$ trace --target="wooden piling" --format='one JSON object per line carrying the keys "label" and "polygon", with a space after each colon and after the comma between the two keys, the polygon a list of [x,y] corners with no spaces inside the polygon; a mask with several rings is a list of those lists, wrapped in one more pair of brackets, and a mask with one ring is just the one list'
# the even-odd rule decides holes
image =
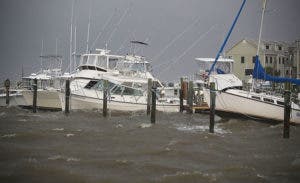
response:
{"label": "wooden piling", "polygon": [[183,102],[183,78],[180,78],[180,86],[181,86],[179,95],[180,103],[180,112],[182,113],[184,109]]}
{"label": "wooden piling", "polygon": [[108,92],[108,81],[106,80],[104,80],[103,95],[103,117],[107,117],[107,102],[108,94],[107,96]]}
{"label": "wooden piling", "polygon": [[290,83],[285,83],[284,100],[284,125],[283,134],[283,138],[289,138],[290,130],[290,119],[291,105],[290,98],[291,94],[290,87]]}
{"label": "wooden piling", "polygon": [[147,99],[147,115],[150,115],[151,109],[151,98],[152,92],[151,91],[153,83],[151,78],[149,78],[148,80],[148,84]]}
{"label": "wooden piling", "polygon": [[7,107],[9,104],[9,100],[10,96],[9,97],[10,84],[10,80],[8,79],[6,79],[4,84],[6,91],[6,103]]}
{"label": "wooden piling", "polygon": [[215,117],[215,102],[216,98],[215,83],[211,82],[213,83],[210,83],[210,122],[209,131],[210,133],[214,133],[214,129]]}
{"label": "wooden piling", "polygon": [[156,88],[157,90],[156,86],[156,82],[153,82],[152,89],[152,95],[151,110],[151,123],[154,124],[156,120]]}
{"label": "wooden piling", "polygon": [[37,80],[36,77],[33,81],[33,86],[32,84],[33,88],[33,102],[32,107],[33,113],[36,113],[37,109]]}
{"label": "wooden piling", "polygon": [[188,108],[187,112],[190,114],[194,113],[193,112],[193,104],[194,92],[193,85],[193,81],[189,81],[188,88]]}
{"label": "wooden piling", "polygon": [[70,103],[69,99],[70,101],[70,80],[68,80],[70,79],[66,80],[65,87],[65,114],[69,114]]}

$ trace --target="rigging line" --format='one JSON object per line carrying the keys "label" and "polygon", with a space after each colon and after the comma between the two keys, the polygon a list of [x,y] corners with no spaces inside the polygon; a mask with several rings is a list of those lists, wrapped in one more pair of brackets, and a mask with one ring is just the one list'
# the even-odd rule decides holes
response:
{"label": "rigging line", "polygon": [[[118,53],[123,49],[126,42],[128,41],[129,42],[131,38],[127,38],[129,39],[125,39],[122,43],[118,50],[115,52]],[[131,32],[132,35],[130,36],[135,37],[134,35],[136,31],[136,28],[135,30]],[[130,29],[129,32],[127,33],[131,33],[130,32]]]}
{"label": "rigging line", "polygon": [[117,9],[115,9],[113,14],[108,18],[110,19],[107,19],[107,20],[98,34],[96,38],[93,42],[91,47],[90,48],[90,49],[94,48],[95,45],[97,41],[102,35],[104,31],[115,15],[117,11]]}
{"label": "rigging line", "polygon": [[199,16],[196,20],[185,29],[172,40],[170,41],[172,42],[168,42],[170,43],[166,45],[153,59],[153,61],[155,61],[161,56],[162,56],[165,51],[171,46],[179,39],[188,31],[195,25],[199,22],[201,17]]}
{"label": "rigging line", "polygon": [[125,17],[128,13],[131,8],[131,2],[130,4],[121,17],[119,21],[115,26],[115,27],[108,38],[106,42],[106,44],[108,44],[112,38],[117,29],[122,22]]}
{"label": "rigging line", "polygon": [[[165,71],[167,70],[177,62],[184,56],[195,46],[199,43],[199,41],[203,39],[207,34],[215,28],[217,24],[216,24],[212,26],[211,26],[208,31],[207,31],[201,35],[200,36],[198,39],[193,42],[193,44],[192,44],[176,59],[175,58],[173,59],[169,62],[167,67],[163,70],[161,71]],[[160,68],[162,68],[161,66]]]}

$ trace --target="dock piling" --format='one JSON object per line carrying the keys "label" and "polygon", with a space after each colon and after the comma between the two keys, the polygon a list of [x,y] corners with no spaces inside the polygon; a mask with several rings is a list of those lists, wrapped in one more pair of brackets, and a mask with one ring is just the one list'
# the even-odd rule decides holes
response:
{"label": "dock piling", "polygon": [[291,104],[290,100],[291,94],[290,87],[290,83],[285,83],[284,100],[284,125],[283,134],[283,138],[289,138],[290,130],[290,120]]}
{"label": "dock piling", "polygon": [[6,104],[8,107],[9,103],[9,98],[10,98],[9,94],[10,84],[10,80],[8,79],[6,79],[4,83],[4,84],[6,91]]}
{"label": "dock piling", "polygon": [[215,117],[215,102],[216,98],[215,83],[211,82],[213,83],[210,83],[210,122],[209,131],[210,133],[214,133],[214,129]]}
{"label": "dock piling", "polygon": [[188,88],[188,108],[187,112],[190,114],[194,113],[193,112],[193,106],[194,92],[193,85],[193,81],[189,81]]}
{"label": "dock piling", "polygon": [[152,100],[151,104],[152,102],[151,107],[151,123],[154,124],[155,124],[156,118],[156,91],[157,87],[156,86],[156,82],[153,82],[152,89]]}
{"label": "dock piling", "polygon": [[32,107],[33,113],[36,113],[37,109],[37,80],[36,77],[33,81],[33,86],[32,84],[33,88],[33,102]]}
{"label": "dock piling", "polygon": [[151,78],[149,78],[148,80],[148,84],[147,99],[147,116],[149,116],[151,111],[151,98],[152,92],[151,91],[153,83]]}
{"label": "dock piling", "polygon": [[70,104],[70,100],[69,102],[70,98],[70,80],[68,80],[70,79],[66,80],[65,87],[65,114],[69,114],[70,110],[69,112]]}
{"label": "dock piling", "polygon": [[108,92],[108,81],[106,80],[104,80],[103,95],[103,117],[107,117],[107,102],[108,94],[107,96]]}
{"label": "dock piling", "polygon": [[180,103],[180,112],[182,113],[184,109],[183,102],[183,78],[180,78],[180,86],[181,86],[179,95]]}

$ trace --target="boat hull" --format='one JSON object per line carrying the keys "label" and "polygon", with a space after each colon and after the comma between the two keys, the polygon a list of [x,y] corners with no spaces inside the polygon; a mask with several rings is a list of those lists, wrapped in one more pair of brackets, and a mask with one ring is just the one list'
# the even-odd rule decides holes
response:
{"label": "boat hull", "polygon": [[[11,95],[9,98],[9,106],[23,106],[27,105],[23,96],[24,95],[19,94],[21,95]],[[6,106],[6,96],[1,96],[0,99],[0,106]]]}
{"label": "boat hull", "polygon": [[[245,116],[249,116],[261,118],[274,120],[279,121],[283,121],[284,117],[284,107],[282,106],[269,103],[252,99],[245,96],[241,96],[228,92],[221,91],[217,91],[216,94],[216,108],[214,108],[218,111],[226,112],[235,113],[241,114]],[[290,122],[300,124],[300,110],[292,108]],[[204,89],[204,96],[209,106],[210,106],[210,93],[209,89]]]}
{"label": "boat hull", "polygon": [[[102,99],[85,96],[78,95],[72,94],[70,98],[70,109],[73,110],[102,110],[103,108],[103,101]],[[108,109],[114,111],[121,111],[125,112],[130,111],[146,111],[147,107],[146,103],[139,103],[127,102],[112,100],[108,100],[107,105]],[[158,104],[157,103],[156,110],[164,112],[178,112],[179,110],[179,105],[173,104],[160,104],[162,103]],[[61,93],[59,94],[62,107],[62,110],[66,109],[65,108],[65,94]]]}
{"label": "boat hull", "polygon": [[[61,105],[59,97],[59,92],[55,90],[38,90],[37,93],[37,107],[42,109],[46,109],[61,110]],[[27,106],[32,106],[33,98],[33,91],[31,90],[23,90],[22,93],[26,102]]]}

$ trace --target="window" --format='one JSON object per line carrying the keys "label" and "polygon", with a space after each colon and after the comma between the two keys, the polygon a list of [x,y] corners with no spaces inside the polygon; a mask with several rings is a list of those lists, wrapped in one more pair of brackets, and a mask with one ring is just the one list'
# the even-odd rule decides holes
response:
{"label": "window", "polygon": [[245,69],[245,75],[247,76],[252,74],[253,73],[253,69]]}
{"label": "window", "polygon": [[263,98],[263,99],[265,102],[274,103],[274,100],[272,99],[267,98]]}
{"label": "window", "polygon": [[252,62],[255,63],[256,59],[256,56],[253,56],[252,58]]}
{"label": "window", "polygon": [[272,60],[273,61],[271,56],[270,59],[270,64],[272,64]]}
{"label": "window", "polygon": [[268,50],[269,49],[269,45],[266,45],[266,49]]}
{"label": "window", "polygon": [[279,64],[281,64],[281,57],[279,57]]}
{"label": "window", "polygon": [[277,104],[280,105],[284,105],[284,102],[280,101],[277,101]]}
{"label": "window", "polygon": [[245,63],[245,57],[243,56],[241,56],[241,63]]}
{"label": "window", "polygon": [[289,71],[287,69],[286,71],[286,75],[289,75]]}
{"label": "window", "polygon": [[251,98],[258,100],[260,100],[260,97],[256,96],[251,96]]}
{"label": "window", "polygon": [[282,47],[280,46],[278,46],[278,50],[282,50]]}
{"label": "window", "polygon": [[90,81],[84,88],[90,89],[91,88],[98,82],[96,81]]}

